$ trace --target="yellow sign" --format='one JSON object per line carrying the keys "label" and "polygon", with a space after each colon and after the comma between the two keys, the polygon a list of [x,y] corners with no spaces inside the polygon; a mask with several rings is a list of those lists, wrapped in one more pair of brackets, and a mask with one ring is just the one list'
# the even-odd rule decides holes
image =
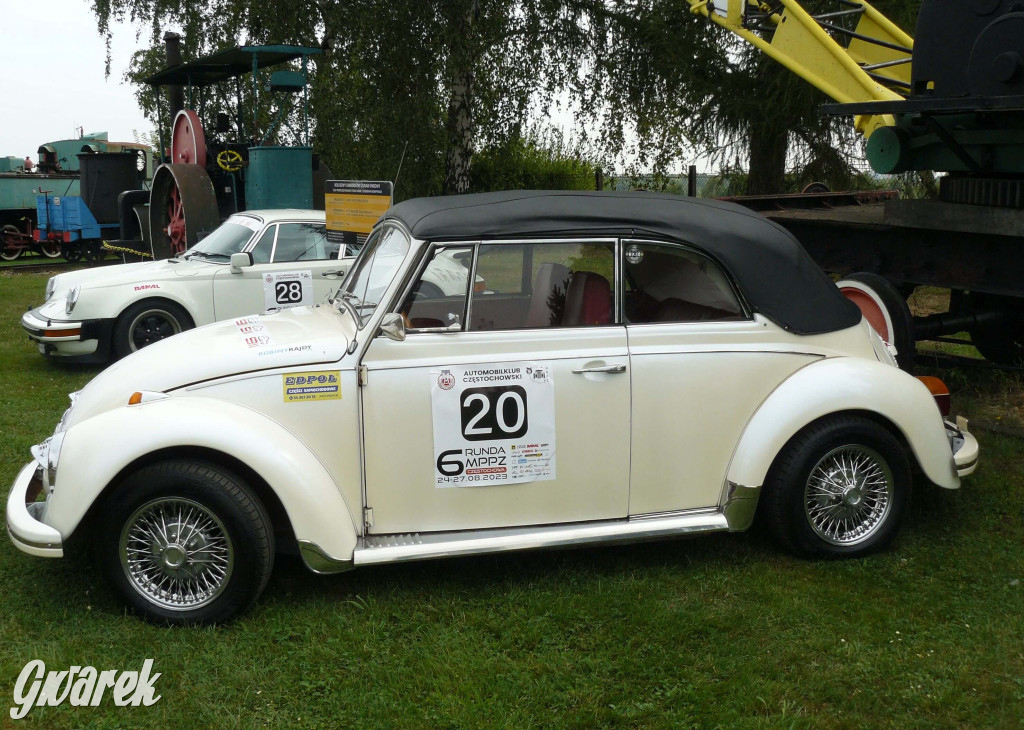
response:
{"label": "yellow sign", "polygon": [[325,195],[326,227],[329,234],[368,234],[381,215],[390,207],[392,196],[392,183],[384,181],[344,181],[332,180],[326,182]]}
{"label": "yellow sign", "polygon": [[341,399],[340,371],[316,371],[310,372],[286,373],[282,375],[284,403],[294,402]]}

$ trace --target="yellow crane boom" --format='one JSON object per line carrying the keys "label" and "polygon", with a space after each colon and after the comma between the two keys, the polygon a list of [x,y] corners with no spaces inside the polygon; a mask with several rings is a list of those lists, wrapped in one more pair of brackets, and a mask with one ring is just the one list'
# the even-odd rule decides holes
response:
{"label": "yellow crane boom", "polygon": [[[688,0],[693,13],[702,15],[740,37],[804,79],[839,103],[902,100],[910,86],[913,39],[865,0],[837,0],[837,10],[812,14],[794,0]],[[867,138],[877,127],[894,125],[892,115],[862,115],[855,118],[855,128]]]}

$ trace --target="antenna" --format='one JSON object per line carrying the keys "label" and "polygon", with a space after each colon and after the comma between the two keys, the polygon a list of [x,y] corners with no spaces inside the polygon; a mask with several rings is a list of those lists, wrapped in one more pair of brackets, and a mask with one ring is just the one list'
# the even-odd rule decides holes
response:
{"label": "antenna", "polygon": [[398,180],[408,145],[408,139],[404,146],[399,165],[393,182],[392,189],[392,202],[393,204],[394,194],[397,187]]}

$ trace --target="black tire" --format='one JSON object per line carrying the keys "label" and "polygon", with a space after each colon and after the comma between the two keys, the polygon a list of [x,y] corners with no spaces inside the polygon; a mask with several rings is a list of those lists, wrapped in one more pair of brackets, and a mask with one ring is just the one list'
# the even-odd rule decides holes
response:
{"label": "black tire", "polygon": [[[901,369],[910,371],[916,354],[913,319],[906,299],[896,286],[883,277],[869,272],[857,272],[843,278],[836,284],[840,291],[855,303],[882,338],[895,347],[897,351],[896,360]],[[884,318],[885,323],[879,322],[879,318]]]}
{"label": "black tire", "polygon": [[[271,522],[260,500],[239,477],[220,466],[205,462],[169,461],[148,465],[128,476],[105,502],[100,525],[98,555],[102,570],[116,591],[138,615],[161,624],[208,624],[228,621],[251,606],[265,588],[272,570],[274,557],[274,536]],[[186,540],[180,537],[187,528]]]}
{"label": "black tire", "polygon": [[77,242],[67,246],[62,247],[62,252],[66,261],[73,263],[80,261],[83,257],[83,253],[80,246]]}
{"label": "black tire", "polygon": [[[882,426],[864,417],[837,413],[817,421],[794,436],[776,458],[765,483],[765,517],[774,536],[788,550],[805,557],[857,557],[883,548],[897,533],[909,502],[912,486],[910,466],[904,449],[894,436]],[[865,491],[868,480],[874,488]]]}
{"label": "black tire", "polygon": [[148,345],[194,327],[194,322],[186,311],[175,303],[163,300],[145,300],[128,307],[118,318],[113,335],[114,349],[119,359]]}

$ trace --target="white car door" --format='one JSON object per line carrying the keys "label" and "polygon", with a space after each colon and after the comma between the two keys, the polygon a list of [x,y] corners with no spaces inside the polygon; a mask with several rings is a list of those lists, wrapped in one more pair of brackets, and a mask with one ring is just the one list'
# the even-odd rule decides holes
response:
{"label": "white car door", "polygon": [[214,283],[214,300],[215,316],[217,320],[322,302],[330,291],[337,288],[354,259],[337,257],[345,253],[345,247],[327,239],[324,223],[284,222],[270,225],[251,248],[254,264],[233,274],[227,267],[217,273]]}
{"label": "white car door", "polygon": [[[628,507],[629,381],[625,328],[615,321],[612,289],[614,262],[612,242],[582,243],[482,244],[471,301],[467,302],[474,245],[435,248],[399,308],[409,325],[404,342],[377,336],[365,352],[366,383],[362,389],[367,506],[373,510],[372,534],[492,528],[622,518]],[[452,261],[466,261],[461,287],[444,292],[436,285],[438,265],[450,273]]]}
{"label": "white car door", "polygon": [[659,242],[624,241],[623,248],[624,309],[632,375],[630,516],[719,506],[730,460],[749,417],[782,380],[814,359],[812,355],[795,353],[774,340],[774,330],[746,314],[728,279],[712,260],[684,246]]}

